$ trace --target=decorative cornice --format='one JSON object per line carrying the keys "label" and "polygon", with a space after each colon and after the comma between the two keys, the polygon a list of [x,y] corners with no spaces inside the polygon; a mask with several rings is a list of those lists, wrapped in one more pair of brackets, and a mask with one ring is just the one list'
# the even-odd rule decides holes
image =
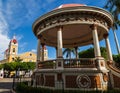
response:
{"label": "decorative cornice", "polygon": [[[79,23],[93,23],[91,24],[95,23],[100,24],[106,27],[106,28],[110,28],[112,26],[113,20],[112,15],[108,12],[102,9],[94,7],[82,6],[83,7],[79,7],[67,8],[54,10],[42,16],[37,20],[36,21],[33,25],[33,30],[35,34],[37,33],[42,30],[42,31],[48,28],[54,27],[57,26],[66,24]],[[36,32],[37,30],[38,32]]]}

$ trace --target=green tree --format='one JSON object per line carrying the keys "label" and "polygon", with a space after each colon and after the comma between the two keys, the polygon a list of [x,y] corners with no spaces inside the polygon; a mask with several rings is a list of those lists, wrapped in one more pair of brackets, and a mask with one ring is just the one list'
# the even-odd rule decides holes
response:
{"label": "green tree", "polygon": [[79,58],[94,58],[94,49],[93,48],[89,48],[89,49],[81,51],[80,53],[79,51]]}
{"label": "green tree", "polygon": [[[94,54],[94,48],[89,48],[89,49],[79,52],[79,58],[94,58],[95,57]],[[106,59],[107,59],[107,55],[106,48],[104,47],[100,47],[101,55],[103,57]]]}
{"label": "green tree", "polygon": [[4,71],[5,69],[8,73],[8,76],[10,76],[11,71],[16,71],[17,67],[17,62],[10,62],[12,63],[7,63],[3,64],[4,66]]}
{"label": "green tree", "polygon": [[66,58],[71,58],[73,53],[74,56],[75,54],[75,48],[65,48],[63,52],[63,55],[66,55]]}
{"label": "green tree", "polygon": [[3,67],[3,64],[0,64],[0,71]]}
{"label": "green tree", "polygon": [[27,62],[28,68],[30,70],[34,70],[35,68],[35,64],[37,63],[33,62]]}
{"label": "green tree", "polygon": [[120,48],[117,37],[115,30],[119,29],[118,28],[119,25],[120,27],[120,16],[119,18],[120,12],[120,0],[107,0],[107,2],[105,6],[103,7],[109,10],[112,14],[114,17],[114,22],[112,30],[113,28],[113,32],[114,36],[117,49],[119,55],[120,53]]}
{"label": "green tree", "polygon": [[113,60],[116,62],[120,62],[120,54],[118,55],[113,55]]}
{"label": "green tree", "polygon": [[101,55],[103,57],[106,59],[109,58],[107,56],[107,52],[105,47],[100,47]]}
{"label": "green tree", "polygon": [[120,0],[107,0],[107,2],[105,6],[103,7],[107,9],[113,14],[115,23],[114,25],[115,29],[117,29],[117,25],[119,25],[120,27],[119,13],[120,15]]}
{"label": "green tree", "polygon": [[[35,62],[10,62],[12,63],[7,63],[3,64],[2,68],[3,66],[5,70],[10,71],[17,71],[19,67],[21,71],[22,70],[31,70],[35,69]],[[0,64],[0,66],[1,66],[1,65]]]}
{"label": "green tree", "polygon": [[[8,76],[10,76],[10,72],[12,71],[16,71],[17,73],[18,70],[23,71],[25,71],[26,74],[26,71],[31,70],[33,70],[35,67],[35,62],[10,62],[12,63],[7,63],[3,64],[2,68],[3,66],[5,70],[8,71]],[[1,68],[1,64],[0,66]]]}
{"label": "green tree", "polygon": [[8,71],[13,71],[17,69],[17,63],[16,62],[12,62],[10,63],[5,63],[4,65],[4,69]]}
{"label": "green tree", "polygon": [[113,59],[116,63],[116,67],[117,65],[120,69],[120,54],[116,55],[113,55]]}
{"label": "green tree", "polygon": [[27,62],[24,62],[19,65],[21,71],[22,70],[27,71],[28,69],[28,67]]}

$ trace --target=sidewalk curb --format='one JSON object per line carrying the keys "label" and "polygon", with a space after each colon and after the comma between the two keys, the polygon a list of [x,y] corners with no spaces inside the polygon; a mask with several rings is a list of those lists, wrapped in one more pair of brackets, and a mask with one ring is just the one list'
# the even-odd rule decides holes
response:
{"label": "sidewalk curb", "polygon": [[11,88],[10,93],[17,93],[12,89]]}

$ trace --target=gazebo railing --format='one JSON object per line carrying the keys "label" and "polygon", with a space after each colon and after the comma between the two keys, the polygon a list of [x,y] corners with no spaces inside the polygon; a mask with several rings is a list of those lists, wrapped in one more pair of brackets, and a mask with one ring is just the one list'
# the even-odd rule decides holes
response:
{"label": "gazebo railing", "polygon": [[44,61],[38,63],[38,68],[41,69],[52,69],[56,67],[56,60],[48,60]]}
{"label": "gazebo railing", "polygon": [[93,58],[82,58],[78,59],[64,59],[64,68],[91,68],[96,67],[95,63],[95,59]]}
{"label": "gazebo railing", "polygon": [[[95,58],[82,58],[78,59],[63,59],[63,67],[66,68],[92,68],[96,67],[96,63],[95,60],[96,62]],[[58,60],[54,59],[56,60],[48,60],[41,62],[38,63],[38,68],[41,69],[55,69],[56,67],[56,61]]]}

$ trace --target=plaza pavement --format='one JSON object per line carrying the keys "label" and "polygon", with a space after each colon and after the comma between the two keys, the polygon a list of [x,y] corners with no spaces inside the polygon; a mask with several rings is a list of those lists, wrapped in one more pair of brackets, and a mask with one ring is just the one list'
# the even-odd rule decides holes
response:
{"label": "plaza pavement", "polygon": [[10,91],[12,87],[13,79],[14,78],[0,78],[0,93],[12,93]]}

